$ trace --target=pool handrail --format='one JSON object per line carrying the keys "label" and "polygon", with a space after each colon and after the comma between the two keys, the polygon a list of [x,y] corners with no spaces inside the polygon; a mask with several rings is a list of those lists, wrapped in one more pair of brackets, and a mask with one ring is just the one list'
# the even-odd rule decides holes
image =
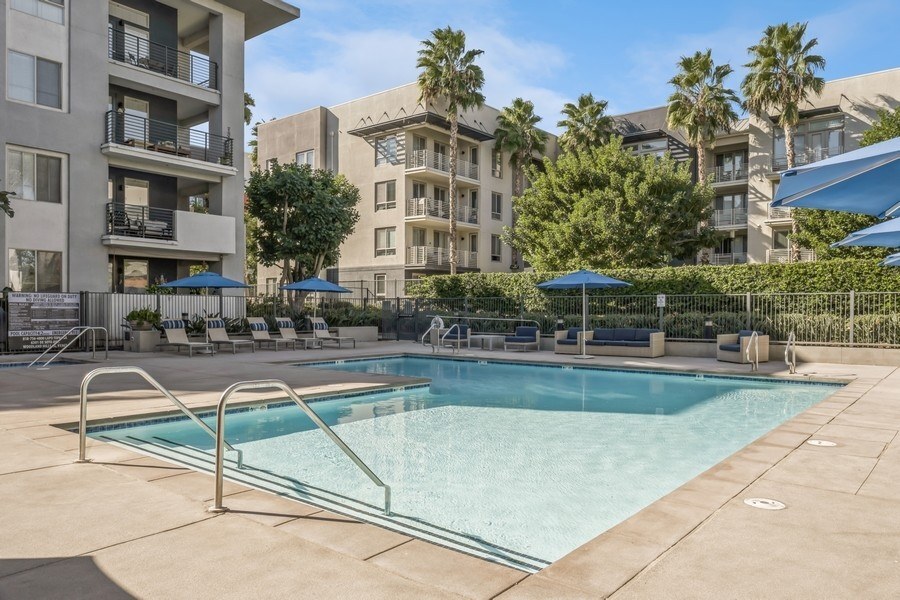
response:
{"label": "pool handrail", "polygon": [[[178,409],[210,435],[216,441],[218,436],[213,429],[192,412],[166,388],[141,368],[133,366],[113,366],[111,367],[101,367],[93,370],[86,374],[82,381],[80,388],[79,446],[79,458],[74,462],[79,463],[91,462],[86,457],[87,402],[88,398],[88,387],[92,380],[101,375],[132,373],[139,375],[153,387],[173,403]],[[225,441],[225,446],[230,450],[237,453],[237,468],[243,468],[243,450],[235,449]]]}
{"label": "pool handrail", "polygon": [[[758,332],[754,330],[751,334],[746,351],[746,358],[751,366],[751,373],[759,370],[759,336]],[[755,349],[755,355],[753,359],[751,359],[751,349]]]}
{"label": "pool handrail", "polygon": [[96,353],[96,331],[103,331],[104,335],[105,351],[105,360],[109,359],[109,336],[108,331],[105,327],[97,326],[77,326],[70,329],[55,341],[25,368],[30,368],[37,363],[58,344],[71,334],[78,330],[77,335],[71,340],[39,368],[45,368],[63,352],[66,350],[85,333],[91,331],[91,342],[92,352],[91,357],[94,358]]}
{"label": "pool handrail", "polygon": [[375,485],[382,488],[384,492],[384,515],[391,516],[391,487],[383,482],[346,444],[309,406],[303,398],[299,395],[285,382],[281,380],[270,379],[238,382],[230,386],[222,393],[216,409],[217,419],[215,468],[215,494],[214,505],[207,510],[214,513],[225,512],[229,509],[223,505],[224,453],[223,447],[224,441],[226,408],[229,399],[235,392],[252,389],[277,389],[285,393],[338,447],[346,455],[364,472]]}
{"label": "pool handrail", "polygon": [[[426,317],[438,318],[451,320],[459,320],[490,321],[494,321],[520,323],[532,323],[540,329],[540,324],[537,320],[521,318],[508,318],[488,317],[484,317],[469,315],[454,316],[450,315],[426,315]],[[477,332],[473,332],[474,336],[478,334]]]}
{"label": "pool handrail", "polygon": [[784,361],[789,370],[789,374],[796,374],[796,338],[795,334],[792,330],[788,336],[785,349]]}

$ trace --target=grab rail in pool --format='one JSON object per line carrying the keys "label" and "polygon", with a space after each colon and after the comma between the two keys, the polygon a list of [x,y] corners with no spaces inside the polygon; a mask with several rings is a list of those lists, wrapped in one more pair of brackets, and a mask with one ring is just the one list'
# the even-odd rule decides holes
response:
{"label": "grab rail in pool", "polygon": [[[759,339],[758,332],[754,330],[750,337],[746,352],[746,358],[751,366],[751,373],[759,370]],[[755,350],[755,355],[753,359],[751,359],[751,349]]]}
{"label": "grab rail in pool", "polygon": [[[425,345],[425,339],[430,336],[431,332],[435,330],[440,331],[440,329],[444,327],[444,323],[441,317],[437,316],[433,318],[429,327],[426,331],[421,340],[422,345]],[[434,354],[436,347],[434,343],[430,343]]]}
{"label": "grab rail in pool", "polygon": [[96,332],[101,330],[104,334],[105,352],[105,360],[108,360],[109,342],[109,336],[108,331],[105,327],[95,326],[76,326],[69,330],[56,340],[39,356],[30,363],[27,368],[31,367],[37,363],[58,344],[71,334],[78,330],[77,335],[72,339],[46,362],[40,368],[45,368],[63,352],[67,349],[84,334],[89,331],[91,332],[91,342],[92,352],[91,357],[94,358],[96,353]]}
{"label": "grab rail in pool", "polygon": [[216,454],[215,473],[215,498],[214,505],[209,508],[209,512],[224,512],[228,510],[223,504],[224,445],[226,407],[229,399],[233,394],[239,391],[254,389],[277,389],[287,394],[290,399],[301,408],[308,417],[369,477],[371,481],[384,490],[384,513],[389,516],[391,512],[391,488],[380,479],[308,405],[288,384],[280,380],[258,380],[235,383],[225,390],[220,398],[217,408]]}
{"label": "grab rail in pool", "polygon": [[784,360],[789,370],[789,374],[796,374],[796,337],[793,331],[789,333],[789,334],[785,348],[785,355]]}
{"label": "grab rail in pool", "polygon": [[[101,375],[132,373],[140,376],[175,405],[178,409],[199,426],[218,442],[217,434],[213,429],[192,412],[166,388],[157,381],[144,370],[138,367],[130,366],[99,367],[86,374],[81,384],[80,395],[79,444],[79,454],[78,463],[90,462],[86,457],[86,434],[88,387],[92,380]],[[237,468],[243,468],[243,450],[235,449],[225,441],[225,446],[230,450],[237,453]]]}

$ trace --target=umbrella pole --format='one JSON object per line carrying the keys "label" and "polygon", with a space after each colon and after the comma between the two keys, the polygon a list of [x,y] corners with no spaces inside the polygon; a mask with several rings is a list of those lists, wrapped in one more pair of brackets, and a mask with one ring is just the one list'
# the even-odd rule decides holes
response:
{"label": "umbrella pole", "polygon": [[582,352],[581,355],[574,357],[580,359],[591,359],[594,357],[586,354],[586,339],[587,323],[588,303],[586,293],[586,284],[582,282],[583,304],[582,308],[583,324],[581,342],[581,348]]}

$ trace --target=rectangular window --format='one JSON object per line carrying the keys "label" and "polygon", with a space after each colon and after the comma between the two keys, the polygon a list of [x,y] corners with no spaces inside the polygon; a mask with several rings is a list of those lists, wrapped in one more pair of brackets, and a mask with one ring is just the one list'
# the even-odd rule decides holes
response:
{"label": "rectangular window", "polygon": [[492,219],[497,220],[502,220],[502,194],[496,192],[492,192],[491,199],[491,215]]}
{"label": "rectangular window", "polygon": [[265,279],[265,294],[271,296],[276,295],[277,285],[277,279],[274,277],[270,277]]}
{"label": "rectangular window", "polygon": [[11,7],[16,10],[27,13],[45,20],[61,24],[64,22],[64,0],[12,0]]}
{"label": "rectangular window", "polygon": [[378,298],[384,298],[386,295],[386,274],[375,274],[374,276],[375,296]]}
{"label": "rectangular window", "polygon": [[476,234],[470,234],[469,239],[469,250],[473,253],[477,253],[478,249],[478,240]]}
{"label": "rectangular window", "polygon": [[386,164],[396,164],[397,160],[397,139],[394,135],[375,139],[375,146],[376,153],[375,162],[376,166]]}
{"label": "rectangular window", "polygon": [[491,162],[492,164],[492,173],[493,177],[498,178],[502,178],[503,175],[502,170],[502,152],[498,149],[494,149],[492,152]]}
{"label": "rectangular window", "polygon": [[9,275],[9,282],[14,291],[27,292],[62,292],[62,254],[58,252],[51,252],[35,250],[10,249],[8,253]]}
{"label": "rectangular window", "polygon": [[305,164],[307,165],[314,166],[315,156],[315,151],[311,149],[301,152],[297,152],[295,156],[295,160],[296,164],[301,165]]}
{"label": "rectangular window", "polygon": [[9,98],[33,104],[55,108],[61,108],[61,64],[18,52],[8,51],[8,94]]}
{"label": "rectangular window", "polygon": [[277,159],[267,159],[265,162],[265,171],[270,172],[275,164],[277,163]]}
{"label": "rectangular window", "polygon": [[426,246],[427,232],[425,229],[417,228],[412,228],[412,247],[422,247]]}
{"label": "rectangular window", "polygon": [[194,213],[207,214],[209,213],[209,201],[208,194],[200,194],[196,195],[188,196],[188,201],[189,211]]}
{"label": "rectangular window", "polygon": [[396,208],[396,180],[381,182],[375,184],[375,209],[376,211]]}
{"label": "rectangular window", "polygon": [[472,147],[470,151],[470,163],[473,165],[479,165],[479,155],[477,147]]}
{"label": "rectangular window", "polygon": [[149,181],[130,178],[124,178],[124,198],[125,204],[139,206],[149,206]]}
{"label": "rectangular window", "polygon": [[15,195],[15,199],[32,200],[55,203],[61,203],[62,197],[62,159],[58,157],[25,151],[15,150],[7,150],[7,179],[10,189]]}
{"label": "rectangular window", "polygon": [[396,254],[396,227],[390,227],[388,228],[379,228],[375,230],[375,256],[387,256]]}
{"label": "rectangular window", "polygon": [[148,260],[133,260],[125,259],[123,262],[123,269],[124,293],[144,293],[149,283],[148,271]]}
{"label": "rectangular window", "polygon": [[412,186],[412,196],[414,199],[423,198],[427,198],[427,187],[425,183],[413,181]]}
{"label": "rectangular window", "polygon": [[491,235],[491,262],[500,262],[502,259],[502,244],[501,239],[499,235]]}

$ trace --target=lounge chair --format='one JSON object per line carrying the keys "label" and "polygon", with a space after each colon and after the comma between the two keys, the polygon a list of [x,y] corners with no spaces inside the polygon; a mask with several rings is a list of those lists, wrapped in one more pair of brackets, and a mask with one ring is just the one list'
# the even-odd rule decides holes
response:
{"label": "lounge chair", "polygon": [[471,331],[468,325],[462,324],[450,325],[450,329],[440,332],[440,344],[447,346],[455,346],[457,352],[464,343],[467,348],[471,349]]}
{"label": "lounge chair", "polygon": [[508,350],[508,347],[521,348],[524,353],[529,348],[536,350],[540,350],[540,331],[538,327],[532,326],[517,326],[514,335],[504,337],[504,350]]}
{"label": "lounge chair", "polygon": [[[721,334],[717,336],[717,361],[730,362],[742,364],[749,364],[751,361],[747,359],[747,351],[754,330],[741,330],[736,334]],[[758,334],[758,345],[759,355],[758,362],[768,362],[769,358],[769,335]],[[755,351],[751,350],[751,360],[756,358]]]}
{"label": "lounge chair", "polygon": [[263,345],[272,345],[277,352],[282,345],[289,346],[296,351],[296,340],[274,338],[270,337],[267,324],[262,317],[249,317],[248,320],[253,341],[262,348]]}
{"label": "lounge chair", "polygon": [[295,325],[292,320],[285,318],[279,318],[275,321],[282,339],[293,340],[304,343],[304,349],[314,348],[323,349],[322,340],[312,337],[308,337],[300,338],[297,334]]}
{"label": "lounge chair", "polygon": [[582,350],[581,344],[582,331],[582,327],[572,327],[565,330],[556,331],[555,336],[555,353],[560,354],[580,354]]}
{"label": "lounge chair", "polygon": [[339,348],[341,348],[344,341],[348,341],[352,342],[354,349],[356,346],[356,341],[353,337],[339,336],[335,336],[330,333],[328,324],[320,317],[310,317],[309,319],[314,333],[314,337],[323,343],[327,341],[333,342],[337,342]]}
{"label": "lounge chair", "polygon": [[251,340],[234,340],[230,339],[226,330],[226,325],[224,319],[215,319],[207,318],[206,323],[207,331],[210,342],[216,347],[223,345],[229,345],[232,349],[232,353],[235,354],[238,347],[242,346],[249,347],[252,352],[255,352],[256,346],[255,342]]}
{"label": "lounge chair", "polygon": [[214,354],[215,350],[213,344],[205,342],[191,342],[188,338],[185,329],[185,322],[178,319],[163,320],[161,324],[166,335],[166,341],[159,346],[174,346],[179,353],[181,348],[187,348],[189,353],[189,357],[192,357],[194,350],[207,350],[210,354]]}

